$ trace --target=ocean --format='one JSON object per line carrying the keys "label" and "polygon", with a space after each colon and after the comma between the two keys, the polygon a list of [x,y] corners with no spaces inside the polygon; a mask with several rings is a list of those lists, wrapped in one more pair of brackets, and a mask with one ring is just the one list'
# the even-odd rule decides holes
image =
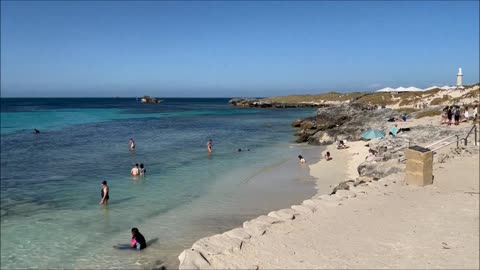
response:
{"label": "ocean", "polygon": [[[241,226],[242,222],[262,214],[298,203],[315,193],[314,182],[309,175],[308,166],[299,166],[297,157],[300,153],[308,158],[318,155],[318,148],[296,145],[290,123],[296,119],[312,115],[315,109],[245,109],[229,106],[227,98],[166,98],[161,104],[141,104],[134,98],[1,98],[1,269],[26,268],[145,269],[160,261],[166,263],[168,268],[178,267],[177,256],[182,250],[191,246],[195,240]],[[148,240],[156,240],[151,246],[141,252],[117,250],[112,245],[129,243],[131,227],[137,227]],[[107,180],[110,188],[110,199],[107,207],[99,205],[102,180]],[[136,178],[130,177],[130,170],[135,163],[144,163],[148,174]],[[207,139],[213,139],[213,153],[208,155],[206,149]],[[130,137],[136,141],[136,151],[129,151],[128,144]],[[32,133],[34,128],[40,130],[39,134]]]}

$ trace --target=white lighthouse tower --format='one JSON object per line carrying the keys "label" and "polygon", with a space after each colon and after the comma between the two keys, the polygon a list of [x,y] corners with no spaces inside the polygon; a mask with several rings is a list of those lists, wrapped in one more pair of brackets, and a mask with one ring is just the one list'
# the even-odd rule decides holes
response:
{"label": "white lighthouse tower", "polygon": [[459,89],[463,89],[462,81],[463,77],[462,70],[460,67],[457,75],[457,79],[456,88]]}

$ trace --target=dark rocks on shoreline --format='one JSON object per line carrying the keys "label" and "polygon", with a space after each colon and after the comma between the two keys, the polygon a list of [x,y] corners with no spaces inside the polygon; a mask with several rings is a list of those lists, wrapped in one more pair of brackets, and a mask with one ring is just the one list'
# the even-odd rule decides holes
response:
{"label": "dark rocks on shoreline", "polygon": [[231,104],[238,107],[252,108],[309,108],[320,107],[331,106],[327,104],[317,103],[311,103],[307,102],[303,103],[292,103],[274,102],[266,100],[255,98],[234,98],[229,101],[230,105]]}
{"label": "dark rocks on shoreline", "polygon": [[348,140],[352,141],[359,140],[362,132],[369,129],[379,129],[383,130],[387,128],[387,120],[392,117],[399,118],[401,113],[390,109],[372,110],[368,110],[368,106],[354,103],[350,105],[341,105],[324,107],[317,109],[316,116],[303,119],[296,120],[292,123],[292,127],[300,127],[300,130],[294,134],[300,137],[295,141],[298,143],[306,142],[313,145],[325,145],[330,144],[338,140]]}
{"label": "dark rocks on shoreline", "polygon": [[157,99],[153,97],[148,96],[144,96],[141,100],[142,103],[159,103],[163,101],[161,100]]}

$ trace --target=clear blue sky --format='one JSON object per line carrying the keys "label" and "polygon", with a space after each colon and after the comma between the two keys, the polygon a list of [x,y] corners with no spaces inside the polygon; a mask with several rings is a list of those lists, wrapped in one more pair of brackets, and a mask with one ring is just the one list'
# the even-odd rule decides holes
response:
{"label": "clear blue sky", "polygon": [[479,82],[479,1],[423,2],[356,1],[278,2],[199,2],[57,1],[1,1],[1,96],[136,96],[147,94],[158,96],[196,97],[207,96],[267,96],[300,93],[319,93],[333,90],[340,91],[373,90],[384,87],[412,86],[423,87],[434,85],[454,84],[458,67],[463,67],[465,85]]}

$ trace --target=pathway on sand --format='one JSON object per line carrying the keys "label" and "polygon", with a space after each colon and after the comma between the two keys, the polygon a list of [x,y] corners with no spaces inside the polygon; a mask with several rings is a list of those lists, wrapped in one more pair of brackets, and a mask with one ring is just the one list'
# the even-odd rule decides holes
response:
{"label": "pathway on sand", "polygon": [[[478,152],[472,156],[459,156],[450,160],[446,163],[436,164],[434,168],[435,181],[433,185],[422,187],[405,186],[403,173],[388,176],[376,182],[354,188],[355,197],[331,200],[316,200],[315,213],[302,212],[293,220],[272,224],[263,235],[255,236],[243,242],[240,249],[224,254],[210,255],[206,257],[213,268],[228,268],[290,269],[349,268],[474,268],[479,269],[479,159]],[[336,195],[329,197],[340,197]]]}

